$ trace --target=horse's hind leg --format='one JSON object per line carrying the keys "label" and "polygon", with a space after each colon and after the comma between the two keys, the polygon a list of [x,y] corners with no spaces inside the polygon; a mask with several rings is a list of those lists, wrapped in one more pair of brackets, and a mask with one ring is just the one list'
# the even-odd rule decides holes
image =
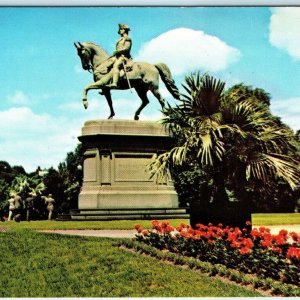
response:
{"label": "horse's hind leg", "polygon": [[111,94],[109,89],[104,89],[103,87],[102,92],[102,93],[105,97],[109,106],[110,110],[110,117],[109,115],[108,119],[112,119],[115,115],[115,113],[113,107],[112,99]]}
{"label": "horse's hind leg", "polygon": [[151,90],[151,91],[153,94],[158,100],[162,108],[163,111],[165,107],[165,101],[161,94],[160,93],[158,87],[153,87]]}
{"label": "horse's hind leg", "polygon": [[139,120],[139,116],[142,110],[148,105],[149,101],[147,96],[147,92],[148,90],[144,88],[139,88],[141,87],[137,88],[136,87],[136,91],[139,97],[141,98],[142,102],[141,106],[138,109],[135,114],[134,119],[135,120]]}

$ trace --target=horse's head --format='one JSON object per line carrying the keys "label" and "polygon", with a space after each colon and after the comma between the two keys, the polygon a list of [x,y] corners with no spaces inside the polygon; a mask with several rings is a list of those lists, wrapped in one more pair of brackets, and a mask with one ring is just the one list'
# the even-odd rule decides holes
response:
{"label": "horse's head", "polygon": [[79,42],[77,43],[79,44],[74,43],[74,44],[77,49],[78,56],[80,57],[82,65],[82,68],[85,70],[89,70],[91,67],[91,50]]}

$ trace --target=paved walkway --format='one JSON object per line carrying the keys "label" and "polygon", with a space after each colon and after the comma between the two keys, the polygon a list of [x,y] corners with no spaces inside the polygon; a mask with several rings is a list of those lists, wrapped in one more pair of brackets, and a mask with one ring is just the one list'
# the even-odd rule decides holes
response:
{"label": "paved walkway", "polygon": [[137,232],[136,230],[40,230],[40,232],[52,233],[56,233],[69,235],[90,236],[100,237],[121,238],[133,238]]}
{"label": "paved walkway", "polygon": [[[71,235],[88,236],[102,237],[119,238],[133,238],[137,232],[136,230],[41,230],[41,232],[51,233],[55,233]],[[281,229],[285,229],[290,232],[293,231],[299,234],[300,234],[300,224],[298,225],[280,225],[264,226],[271,229],[271,233],[273,234],[277,234]],[[254,227],[258,227],[260,226],[256,226]]]}

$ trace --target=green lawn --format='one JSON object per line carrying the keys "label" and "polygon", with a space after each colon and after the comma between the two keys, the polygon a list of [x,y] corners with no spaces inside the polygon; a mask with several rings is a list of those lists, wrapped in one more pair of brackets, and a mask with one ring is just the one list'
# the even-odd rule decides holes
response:
{"label": "green lawn", "polygon": [[275,213],[273,214],[253,214],[252,217],[252,221],[253,225],[291,225],[295,224],[300,225],[300,213]]}
{"label": "green lawn", "polygon": [[219,297],[223,296],[230,297],[252,297],[261,295],[255,291],[250,291],[230,283],[225,283],[215,278],[206,276],[188,269],[184,269],[158,261],[156,259],[118,249],[116,240],[105,238],[101,238],[70,236],[65,236],[57,234],[45,234],[23,229],[12,229],[7,232],[0,232],[0,249],[1,257],[0,280],[0,297],[4,298],[9,297]]}
{"label": "green lawn", "polygon": [[[150,220],[128,220],[106,221],[52,221],[44,220],[42,221],[29,221],[31,222],[24,221],[17,223],[13,221],[9,222],[4,222],[0,223],[0,226],[8,226],[13,228],[34,229],[133,229],[134,225],[138,223],[144,228],[148,228],[152,225]],[[279,225],[296,224],[300,224],[300,214],[298,213],[284,214],[279,213],[275,214],[252,214],[252,222],[254,226],[269,225]],[[189,224],[189,219],[175,219],[169,221],[173,226],[177,226],[181,223]]]}
{"label": "green lawn", "polygon": [[[29,221],[31,222],[23,221],[17,223],[13,221],[0,223],[0,227],[3,226],[8,226],[12,228],[33,229],[37,230],[44,229],[76,229],[80,230],[87,229],[134,229],[134,225],[138,223],[145,228],[151,228],[151,220],[127,220],[105,221],[52,221],[44,220],[42,221]],[[170,221],[173,226],[177,226],[181,223],[189,223],[189,220],[185,219],[175,219]]]}

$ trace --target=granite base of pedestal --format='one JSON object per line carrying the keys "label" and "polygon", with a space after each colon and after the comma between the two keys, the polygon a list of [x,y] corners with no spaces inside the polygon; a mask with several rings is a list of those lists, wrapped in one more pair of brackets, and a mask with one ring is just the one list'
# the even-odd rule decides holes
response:
{"label": "granite base of pedestal", "polygon": [[178,208],[178,197],[170,178],[162,182],[158,182],[155,176],[151,178],[150,174],[147,170],[147,166],[154,160],[156,156],[172,147],[172,140],[161,124],[153,121],[101,120],[87,121],[82,128],[82,134],[79,138],[84,149],[83,184],[79,197],[78,210],[71,212],[72,219],[106,219],[119,218],[132,219],[136,215],[142,215],[146,217],[151,212],[153,216],[157,213],[161,218],[172,216],[184,217],[185,211]]}

